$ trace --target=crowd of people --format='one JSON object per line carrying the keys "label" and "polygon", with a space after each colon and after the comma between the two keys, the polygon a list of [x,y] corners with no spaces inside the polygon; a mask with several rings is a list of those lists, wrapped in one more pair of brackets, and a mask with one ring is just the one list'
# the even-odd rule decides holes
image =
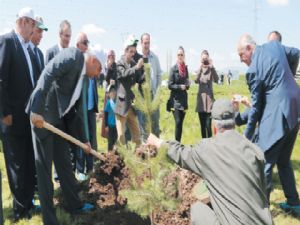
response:
{"label": "crowd of people", "polygon": [[[159,125],[160,115],[159,108],[151,114],[152,135],[146,132],[146,115],[134,107],[134,94],[133,89],[136,85],[142,94],[145,81],[144,64],[150,64],[151,92],[153,99],[163,79],[159,59],[150,49],[151,37],[149,33],[142,34],[140,40],[142,52],[137,52],[138,39],[132,34],[124,42],[124,53],[118,61],[114,50],[110,50],[107,55],[107,62],[102,64],[95,53],[89,50],[89,41],[86,33],[81,32],[76,36],[76,47],[70,47],[72,28],[70,22],[65,20],[60,23],[58,34],[59,42],[44,53],[38,47],[43,36],[48,29],[40,16],[35,15],[31,8],[23,8],[18,13],[14,30],[0,37],[0,69],[1,93],[0,97],[1,135],[9,184],[13,197],[14,221],[31,217],[31,210],[38,210],[39,206],[34,204],[34,194],[37,190],[44,225],[58,225],[53,202],[53,180],[60,184],[69,211],[73,213],[85,212],[93,209],[94,205],[80,201],[76,187],[77,179],[85,180],[89,172],[93,171],[93,157],[90,153],[92,149],[97,149],[97,138],[96,127],[99,101],[97,84],[100,74],[107,84],[103,108],[101,136],[108,138],[108,151],[115,149],[117,143],[124,146],[131,138],[138,148],[142,143],[159,147],[163,144],[169,145],[168,156],[181,166],[202,176],[206,182],[211,198],[211,208],[201,203],[194,204],[191,211],[192,224],[273,224],[269,208],[273,166],[277,165],[279,176],[287,202],[280,203],[280,208],[300,216],[300,203],[291,161],[291,155],[299,128],[300,114],[300,91],[294,79],[299,60],[299,49],[282,46],[280,33],[276,31],[269,34],[267,43],[259,46],[248,33],[242,36],[238,43],[238,51],[241,61],[249,67],[245,77],[251,94],[251,103],[246,97],[214,101],[213,83],[219,83],[219,77],[207,50],[201,51],[200,66],[194,81],[198,86],[196,110],[201,127],[202,142],[193,146],[180,145],[184,120],[188,106],[188,93],[191,83],[188,68],[185,62],[185,50],[181,45],[177,51],[177,59],[175,65],[171,67],[168,80],[170,94],[166,104],[167,111],[172,112],[175,122],[175,141],[165,142],[159,138],[161,130]],[[45,121],[85,143],[86,148],[82,149],[44,128]],[[234,130],[235,125],[246,125],[244,137]],[[245,104],[247,108],[245,112],[239,112],[239,103]],[[56,170],[52,177],[52,165]]]}

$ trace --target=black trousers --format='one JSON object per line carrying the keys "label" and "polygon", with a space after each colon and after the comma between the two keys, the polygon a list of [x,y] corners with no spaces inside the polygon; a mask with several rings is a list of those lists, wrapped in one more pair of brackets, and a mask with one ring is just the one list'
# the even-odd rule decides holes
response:
{"label": "black trousers", "polygon": [[175,120],[175,141],[176,139],[179,143],[181,141],[182,131],[182,127],[185,116],[185,111],[181,110],[179,110],[175,109],[173,112],[173,116]]}
{"label": "black trousers", "polygon": [[298,134],[299,126],[298,124],[296,127],[289,131],[277,142],[268,150],[265,153],[265,161],[266,159],[265,168],[265,174],[267,186],[267,196],[269,200],[272,189],[272,171],[275,164],[277,165],[278,173],[281,184],[288,204],[293,205],[298,205],[300,204],[298,192],[297,191],[295,178],[293,169],[291,161],[291,157],[294,146]]}
{"label": "black trousers", "polygon": [[108,136],[108,148],[109,152],[111,150],[113,150],[113,148],[117,140],[118,136],[116,127],[115,126],[113,127],[109,127]]}
{"label": "black trousers", "polygon": [[201,127],[201,132],[202,138],[210,138],[212,136],[211,121],[211,113],[201,112],[199,112],[198,115]]}
{"label": "black trousers", "polygon": [[[88,173],[93,170],[93,157],[90,153],[89,155],[85,154],[83,150],[79,148],[77,148],[77,154],[75,162],[76,164],[77,171],[81,173]],[[95,110],[88,110],[88,123],[89,135],[89,139],[91,146],[94,150],[97,150],[97,146],[96,127],[96,115],[94,111]]]}
{"label": "black trousers", "polygon": [[[33,207],[32,200],[33,200],[36,182],[35,173],[36,175],[34,156],[34,152],[32,142],[32,138],[31,133],[20,135],[15,135],[8,132],[4,132],[3,137],[3,145],[4,155],[6,167],[10,189],[13,195],[13,208],[15,216],[22,215],[27,212]],[[10,127],[6,127],[3,129],[10,129]]]}
{"label": "black trousers", "polygon": [[[77,190],[77,182],[73,171],[72,170],[69,147],[69,143],[65,140],[57,135],[47,131],[48,134],[44,137],[41,136],[38,128],[33,128],[32,131],[34,147],[35,165],[36,165],[39,196],[43,220],[43,225],[59,225],[56,215],[53,203],[53,198],[54,190],[52,180],[52,162],[54,162],[57,173],[60,183],[64,199],[66,200],[66,204],[69,210],[73,211],[82,207],[82,203],[79,198]],[[65,124],[63,120],[55,126],[65,132],[67,132]]]}

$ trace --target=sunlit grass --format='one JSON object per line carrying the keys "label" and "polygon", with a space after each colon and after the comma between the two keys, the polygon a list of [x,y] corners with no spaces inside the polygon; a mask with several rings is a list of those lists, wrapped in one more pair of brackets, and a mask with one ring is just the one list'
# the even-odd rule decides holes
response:
{"label": "sunlit grass", "polygon": [[[201,140],[200,127],[197,113],[195,111],[196,104],[197,86],[192,86],[189,92],[189,109],[187,112],[184,122],[182,142],[185,144],[192,144],[200,140]],[[274,171],[274,185],[275,189],[271,196],[271,209],[274,216],[274,221],[276,225],[300,225],[299,219],[296,219],[289,215],[287,215],[280,210],[277,205],[281,202],[285,200],[278,178],[276,175],[276,171]],[[166,111],[166,103],[169,96],[169,91],[165,87],[162,92],[162,103],[160,106],[160,124],[162,132],[161,137],[166,140],[170,139],[174,139],[174,120],[172,114]],[[11,219],[12,217],[12,197],[8,185],[2,152],[0,155],[0,166],[2,173],[3,194],[2,192],[5,221],[5,225],[9,225],[13,224]],[[216,85],[214,87],[216,99],[221,98],[231,98],[233,94],[237,93],[243,95],[249,96],[249,93],[243,77],[240,81],[233,81],[231,86],[226,85],[222,86]],[[300,136],[298,136],[294,151],[292,157],[297,185],[298,190],[300,193]],[[65,210],[59,208],[57,211],[57,215],[61,225],[75,225],[80,222],[80,217],[73,221],[72,216],[64,211]],[[98,124],[98,149],[101,151],[106,151],[107,147],[107,140],[101,137],[100,136],[101,120]],[[41,225],[42,223],[40,215],[34,215],[30,221],[21,221],[16,225]],[[99,89],[100,101],[100,109],[103,110],[104,89]],[[242,127],[237,129],[242,132]]]}

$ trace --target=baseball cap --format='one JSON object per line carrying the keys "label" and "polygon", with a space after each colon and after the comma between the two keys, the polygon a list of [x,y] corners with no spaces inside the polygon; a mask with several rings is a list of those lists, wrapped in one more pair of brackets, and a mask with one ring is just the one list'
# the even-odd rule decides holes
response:
{"label": "baseball cap", "polygon": [[136,36],[132,34],[128,36],[124,43],[124,48],[127,48],[129,46],[137,46],[138,41],[139,40],[134,37]]}
{"label": "baseball cap", "polygon": [[19,13],[18,11],[17,17],[18,19],[21,18],[25,17],[29,18],[33,20],[36,20],[35,17],[33,9],[29,7],[25,7],[25,8],[20,9]]}
{"label": "baseball cap", "polygon": [[233,119],[234,117],[234,109],[232,104],[230,100],[226,99],[219,99],[214,102],[211,113],[212,119],[219,120],[224,120]]}
{"label": "baseball cap", "polygon": [[44,24],[43,20],[41,16],[36,15],[35,18],[35,19],[37,23],[36,22],[36,27],[37,27],[42,30],[48,31],[48,29]]}

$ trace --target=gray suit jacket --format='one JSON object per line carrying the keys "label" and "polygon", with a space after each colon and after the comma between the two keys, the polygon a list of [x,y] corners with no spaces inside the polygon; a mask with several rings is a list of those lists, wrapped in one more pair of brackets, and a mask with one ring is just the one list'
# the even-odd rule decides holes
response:
{"label": "gray suit jacket", "polygon": [[27,111],[42,115],[46,121],[54,125],[54,126],[63,120],[66,122],[67,130],[70,131],[70,134],[75,136],[84,142],[89,141],[84,128],[83,109],[83,101],[82,96],[78,99],[76,103],[66,115],[63,114],[69,105],[81,73],[84,63],[84,55],[76,48],[69,48],[62,51],[47,64],[38,82],[37,86],[31,96],[30,102],[27,107]]}
{"label": "gray suit jacket", "polygon": [[118,82],[117,91],[117,97],[116,104],[115,113],[121,116],[126,116],[129,109],[132,105],[132,102],[134,98],[134,95],[131,89],[132,87],[136,82],[136,78],[138,74],[134,67],[136,62],[132,61],[129,65],[125,60],[123,56],[117,63],[117,84]]}
{"label": "gray suit jacket", "polygon": [[58,54],[59,53],[59,49],[58,45],[55,45],[46,51],[45,60],[45,64],[48,64],[50,60],[54,58],[54,56]]}
{"label": "gray suit jacket", "polygon": [[204,139],[196,145],[183,145],[176,141],[167,142],[169,145],[168,156],[183,168],[190,170],[199,175],[204,179],[210,194],[211,202],[216,216],[220,224],[225,225],[269,225],[273,224],[266,195],[266,187],[264,179],[264,154],[257,146],[249,141],[237,132],[233,130],[229,130],[222,133],[217,134],[216,137]]}

